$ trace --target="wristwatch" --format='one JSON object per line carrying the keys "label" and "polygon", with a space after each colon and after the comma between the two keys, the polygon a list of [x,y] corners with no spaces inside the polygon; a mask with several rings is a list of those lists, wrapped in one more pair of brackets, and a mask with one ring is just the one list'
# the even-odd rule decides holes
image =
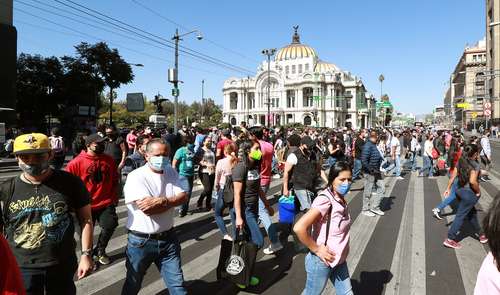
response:
{"label": "wristwatch", "polygon": [[81,255],[88,256],[92,256],[92,249],[86,249],[88,250],[83,250],[81,251]]}

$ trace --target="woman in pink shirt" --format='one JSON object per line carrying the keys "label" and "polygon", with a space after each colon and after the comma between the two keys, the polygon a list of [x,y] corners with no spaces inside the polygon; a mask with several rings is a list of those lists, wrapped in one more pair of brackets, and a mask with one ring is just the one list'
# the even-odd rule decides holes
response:
{"label": "woman in pink shirt", "polygon": [[484,233],[488,239],[488,243],[490,251],[484,260],[478,273],[474,294],[475,295],[487,295],[500,294],[500,263],[499,265],[500,257],[500,195],[497,195],[491,205],[488,213],[483,220]]}
{"label": "woman in pink shirt", "polygon": [[[319,193],[313,202],[311,208],[294,226],[294,230],[301,242],[308,247],[310,251],[305,258],[305,267],[307,276],[303,295],[318,295],[322,293],[328,279],[332,282],[336,290],[336,294],[349,295],[353,294],[349,273],[346,261],[349,250],[349,232],[351,220],[344,196],[349,192],[352,181],[352,174],[350,166],[345,162],[341,161],[336,163],[331,167],[328,178],[328,187]],[[307,231],[312,225],[312,235]]]}
{"label": "woman in pink shirt", "polygon": [[226,207],[223,200],[223,193],[224,185],[226,181],[226,176],[232,174],[232,169],[238,161],[238,160],[235,154],[237,149],[234,143],[230,143],[225,145],[223,153],[224,153],[224,158],[218,161],[216,165],[215,172],[215,189],[217,193],[217,200],[215,206],[215,220],[218,227],[223,235],[223,239],[232,240],[231,236],[229,235],[225,224],[222,215],[223,210]]}

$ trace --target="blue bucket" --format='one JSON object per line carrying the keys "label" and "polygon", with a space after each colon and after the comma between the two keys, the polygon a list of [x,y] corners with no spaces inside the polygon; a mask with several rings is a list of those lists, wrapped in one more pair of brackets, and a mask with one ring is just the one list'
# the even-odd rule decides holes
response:
{"label": "blue bucket", "polygon": [[284,223],[293,224],[295,215],[295,206],[293,202],[291,203],[279,203],[279,221],[280,223]]}

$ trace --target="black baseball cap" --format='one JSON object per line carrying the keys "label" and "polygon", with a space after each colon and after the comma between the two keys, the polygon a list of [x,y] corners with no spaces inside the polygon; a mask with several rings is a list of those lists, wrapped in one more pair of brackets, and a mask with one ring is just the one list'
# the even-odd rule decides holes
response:
{"label": "black baseball cap", "polygon": [[87,146],[93,143],[97,143],[102,142],[106,139],[101,136],[97,134],[91,134],[85,138],[85,143]]}

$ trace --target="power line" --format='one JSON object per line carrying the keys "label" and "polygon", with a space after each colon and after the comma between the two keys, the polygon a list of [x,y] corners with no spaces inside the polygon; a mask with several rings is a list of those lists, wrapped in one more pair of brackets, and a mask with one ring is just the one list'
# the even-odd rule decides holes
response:
{"label": "power line", "polygon": [[[166,21],[174,25],[187,31],[191,31],[193,29],[188,28],[177,22],[159,13],[153,9],[147,6],[146,5],[135,0],[131,0],[132,2],[153,14]],[[203,39],[216,46],[234,54],[249,60],[253,62],[260,63],[260,62],[232,49],[226,47],[218,43],[207,38]]]}
{"label": "power line", "polygon": [[[137,33],[137,31],[167,42],[169,47],[173,47],[173,42],[172,41],[156,35],[139,28],[135,26],[130,25],[124,22],[95,10],[75,2],[71,0],[65,0],[65,2],[71,3],[77,7],[68,4],[60,0],[52,0],[54,1],[78,11],[99,19],[104,21],[114,26],[122,28],[129,31],[133,33],[152,40],[152,38],[145,36],[141,34]],[[185,54],[191,55],[191,56],[208,61],[220,66],[230,67],[231,68],[238,72],[247,73],[254,73],[247,69],[229,63],[194,50],[184,46],[178,46],[180,47],[179,51]],[[125,26],[131,28],[132,30],[124,28],[122,27]],[[92,12],[93,14],[86,12],[88,11]],[[98,16],[106,17],[104,19]],[[116,23],[109,21],[109,19],[115,22]],[[86,11],[79,8],[78,7],[85,9]],[[95,14],[100,16],[93,15]],[[116,24],[119,23],[120,25]]]}
{"label": "power line", "polygon": [[[110,22],[107,20],[91,14],[87,12],[56,0],[55,1],[61,4],[83,13],[113,26],[124,32],[131,33],[144,39],[150,40],[163,46],[168,48],[173,49],[173,46],[144,35]],[[185,53],[190,57],[194,57],[203,62],[213,64],[237,72],[242,72],[242,70],[236,68],[231,65],[222,64],[215,61],[215,62],[206,58],[200,57],[188,52]],[[132,36],[125,35],[100,26],[83,22],[84,24],[122,36],[145,44],[159,48],[158,46],[131,37]],[[71,17],[50,11],[27,3],[19,0],[16,0],[21,3],[35,8],[53,14],[69,19],[78,23],[82,23],[82,21],[75,19]],[[89,20],[89,18],[76,13],[70,12],[59,7],[53,6],[36,0],[32,0],[42,4],[47,5],[52,8],[72,14],[84,19]],[[102,24],[104,23],[100,22],[93,19],[90,20],[97,23]],[[61,25],[53,22],[52,23],[56,25]],[[35,14],[31,16],[37,17]]]}

